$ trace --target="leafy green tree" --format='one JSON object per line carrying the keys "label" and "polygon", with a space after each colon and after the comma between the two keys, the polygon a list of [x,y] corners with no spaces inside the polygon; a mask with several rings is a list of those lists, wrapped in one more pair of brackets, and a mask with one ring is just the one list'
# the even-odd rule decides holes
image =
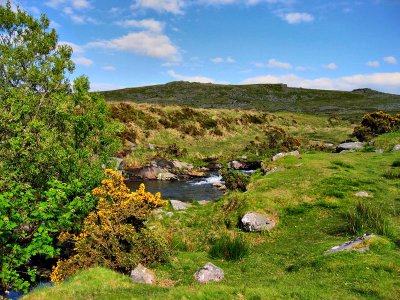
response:
{"label": "leafy green tree", "polygon": [[90,85],[87,77],[77,77],[72,87],[66,75],[74,71],[74,65],[71,59],[72,49],[68,46],[58,44],[58,37],[54,29],[49,29],[49,20],[44,14],[38,20],[19,9],[13,11],[9,2],[4,6],[0,6],[0,289],[13,288],[24,290],[41,274],[40,269],[49,267],[49,262],[60,253],[56,238],[61,231],[78,231],[81,223],[91,209],[95,207],[95,200],[90,194],[91,189],[98,185],[102,177],[102,167],[120,146],[115,134],[119,129],[119,124],[111,121],[105,100],[98,94],[89,92]]}

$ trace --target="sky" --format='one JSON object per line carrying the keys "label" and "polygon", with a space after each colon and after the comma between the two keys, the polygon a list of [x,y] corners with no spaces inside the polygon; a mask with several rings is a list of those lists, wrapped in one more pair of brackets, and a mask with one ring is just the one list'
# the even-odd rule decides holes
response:
{"label": "sky", "polygon": [[73,59],[76,65],[75,72],[69,76],[71,80],[80,75],[88,75],[92,90],[103,90],[159,84],[175,81],[209,82],[219,84],[285,83],[293,87],[324,89],[351,90],[358,88],[370,88],[385,92],[400,94],[400,0],[356,0],[350,1],[306,0],[80,0],[15,0],[11,2],[37,17],[44,12],[59,35],[59,44],[69,44],[74,50]]}

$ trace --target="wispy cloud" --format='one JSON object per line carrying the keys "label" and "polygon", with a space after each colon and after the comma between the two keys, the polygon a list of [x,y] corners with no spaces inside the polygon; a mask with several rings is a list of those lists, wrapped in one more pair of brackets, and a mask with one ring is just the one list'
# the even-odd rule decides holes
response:
{"label": "wispy cloud", "polygon": [[268,68],[287,69],[291,69],[293,68],[291,64],[286,62],[279,61],[274,58],[270,59],[269,59],[267,63],[262,63],[258,62],[254,63],[254,66],[258,68],[263,68],[267,67]]}
{"label": "wispy cloud", "polygon": [[217,82],[213,79],[208,77],[200,76],[190,76],[178,74],[173,70],[170,70],[167,72],[173,79],[178,80],[187,81],[191,82],[210,83],[214,83]]}
{"label": "wispy cloud", "polygon": [[75,9],[79,10],[83,9],[88,8],[91,6],[90,3],[90,1],[86,0],[50,0],[45,2],[46,5],[51,7],[53,8],[57,8],[62,5],[66,5],[71,6]]}
{"label": "wispy cloud", "polygon": [[374,67],[375,68],[380,66],[380,62],[375,60],[376,61],[369,61],[365,64],[370,67]]}
{"label": "wispy cloud", "polygon": [[333,62],[325,65],[322,65],[322,67],[326,69],[333,70],[337,69],[339,67],[334,63]]}
{"label": "wispy cloud", "polygon": [[137,10],[138,9],[149,9],[154,10],[158,12],[165,13],[179,14],[183,14],[183,9],[186,3],[182,0],[137,0],[131,5],[131,9]]}
{"label": "wispy cloud", "polygon": [[154,32],[162,32],[164,28],[164,23],[151,19],[136,20],[130,19],[132,20],[128,20],[117,22],[117,24],[123,27],[130,28],[141,28]]}
{"label": "wispy cloud", "polygon": [[335,78],[330,78],[324,77],[313,79],[309,79],[298,76],[294,74],[285,75],[281,76],[267,75],[248,78],[242,81],[241,84],[250,84],[273,83],[285,83],[293,87],[298,87],[319,89],[342,90],[354,90],[352,89],[367,87],[389,92],[400,93],[400,72],[396,72],[394,73],[384,73],[360,74]]}
{"label": "wispy cloud", "polygon": [[386,56],[388,57],[384,57],[383,59],[386,63],[391,64],[397,64],[397,59],[393,56]]}
{"label": "wispy cloud", "polygon": [[102,67],[103,70],[111,72],[111,71],[115,71],[116,70],[114,66],[106,66]]}
{"label": "wispy cloud", "polygon": [[287,22],[287,23],[291,24],[306,23],[313,22],[315,18],[314,17],[313,15],[306,13],[294,12],[290,12],[292,13],[288,13],[281,15],[281,18]]}
{"label": "wispy cloud", "polygon": [[211,59],[212,62],[216,64],[223,63],[225,63],[232,64],[237,62],[231,57],[229,56],[225,58],[218,57]]}
{"label": "wispy cloud", "polygon": [[90,59],[83,56],[78,56],[80,57],[73,57],[72,59],[76,65],[86,66],[90,66],[93,65],[93,61]]}

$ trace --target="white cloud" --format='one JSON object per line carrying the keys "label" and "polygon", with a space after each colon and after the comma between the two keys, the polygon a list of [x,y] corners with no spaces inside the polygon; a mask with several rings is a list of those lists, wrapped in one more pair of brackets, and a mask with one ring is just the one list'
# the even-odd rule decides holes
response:
{"label": "white cloud", "polygon": [[132,9],[152,9],[158,12],[163,12],[175,14],[183,14],[183,8],[185,4],[186,3],[182,0],[136,0],[131,6]]}
{"label": "white cloud", "polygon": [[117,23],[121,26],[126,27],[143,28],[150,31],[157,32],[162,32],[164,28],[164,24],[160,22],[153,19],[144,19],[142,20],[127,20]]}
{"label": "white cloud", "polygon": [[339,67],[334,63],[330,63],[326,65],[322,65],[322,67],[326,69],[333,70],[337,69]]}
{"label": "white cloud", "polygon": [[282,62],[275,59],[270,59],[266,65],[266,67],[271,68],[288,69],[292,69],[292,65],[286,62]]}
{"label": "white cloud", "polygon": [[218,57],[211,59],[212,62],[216,64],[223,63],[225,63],[232,64],[237,62],[231,57],[229,55],[226,59],[219,57]]}
{"label": "white cloud", "polygon": [[177,74],[175,71],[171,70],[170,70],[166,73],[176,80],[193,82],[208,83],[215,83],[216,81],[214,79],[206,77],[200,76],[189,76]]}
{"label": "white cloud", "polygon": [[90,7],[90,2],[87,0],[50,0],[45,2],[46,5],[51,7],[54,8],[58,8],[61,4],[70,5],[74,8],[78,10],[88,8]]}
{"label": "white cloud", "polygon": [[93,65],[93,61],[85,57],[81,56],[77,57],[73,57],[72,59],[75,63],[77,65],[85,66],[89,66]]}
{"label": "white cloud", "polygon": [[107,71],[115,71],[116,70],[114,66],[105,66],[101,68],[104,70]]}
{"label": "white cloud", "polygon": [[397,59],[393,56],[386,56],[388,57],[384,57],[383,59],[386,63],[391,64],[397,64]]}
{"label": "white cloud", "polygon": [[78,54],[80,54],[84,52],[84,51],[83,47],[80,46],[71,42],[63,41],[61,41],[57,44],[62,45],[67,45],[71,47],[73,49],[73,53]]}
{"label": "white cloud", "polygon": [[379,67],[380,65],[379,61],[368,61],[366,64],[367,66],[372,67]]}
{"label": "white cloud", "polygon": [[181,56],[178,49],[171,41],[168,36],[159,33],[149,32],[138,32],[134,33],[131,33],[112,40],[102,40],[88,43],[86,47],[94,48],[98,47],[119,50],[161,59],[165,59],[173,62],[177,62],[181,60]]}
{"label": "white cloud", "polygon": [[306,13],[292,12],[294,13],[288,13],[281,16],[281,18],[290,24],[297,24],[303,22],[310,22],[314,21],[314,16],[310,14]]}
{"label": "white cloud", "polygon": [[293,74],[278,76],[268,75],[248,78],[242,81],[241,84],[250,84],[273,83],[285,83],[293,87],[298,87],[318,89],[343,90],[350,90],[367,87],[388,92],[400,93],[400,72],[394,73],[383,73],[361,74],[336,78],[327,78],[325,77],[313,79],[307,79]]}

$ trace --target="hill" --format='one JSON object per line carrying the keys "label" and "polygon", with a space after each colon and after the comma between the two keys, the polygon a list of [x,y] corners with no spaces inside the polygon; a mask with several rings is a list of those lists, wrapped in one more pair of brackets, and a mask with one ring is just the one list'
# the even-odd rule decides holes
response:
{"label": "hill", "polygon": [[369,89],[357,89],[351,92],[326,90],[319,90],[288,87],[284,84],[229,85],[182,82],[173,82],[165,84],[101,92],[108,102],[127,102],[187,106],[199,108],[228,108],[251,109],[266,111],[283,111],[325,114],[335,113],[342,114],[360,114],[373,111],[381,110],[389,112],[400,112],[400,95],[383,93]]}

